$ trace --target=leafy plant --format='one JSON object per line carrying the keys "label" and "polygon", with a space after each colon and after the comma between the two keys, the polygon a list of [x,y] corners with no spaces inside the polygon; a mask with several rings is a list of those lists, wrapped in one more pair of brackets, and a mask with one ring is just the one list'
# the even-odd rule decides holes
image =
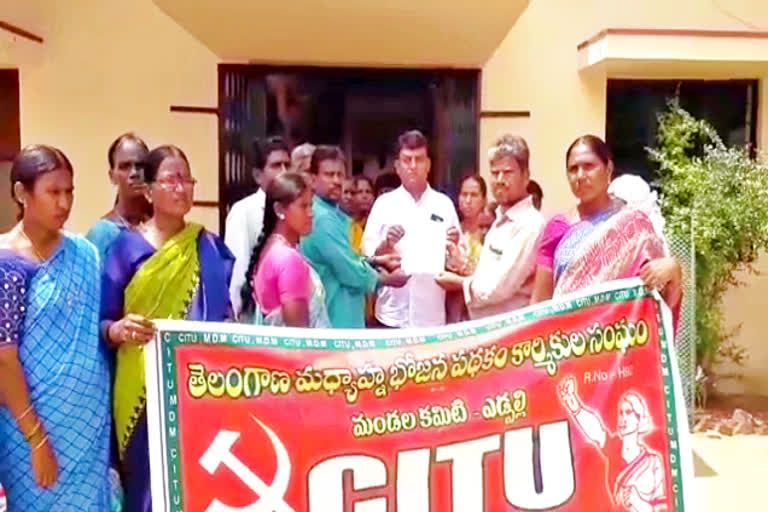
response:
{"label": "leafy plant", "polygon": [[[733,352],[732,334],[725,330],[722,308],[723,295],[728,288],[742,284],[737,278],[737,272],[747,270],[756,274],[754,265],[759,253],[768,248],[768,163],[763,157],[751,158],[748,147],[727,147],[712,126],[704,120],[697,119],[680,107],[677,99],[669,101],[667,110],[658,116],[659,127],[656,146],[648,150],[652,161],[656,163],[661,194],[661,206],[669,236],[693,237],[695,256],[697,352],[700,361],[710,361],[722,351]],[[738,359],[743,360],[744,353],[740,351]]]}

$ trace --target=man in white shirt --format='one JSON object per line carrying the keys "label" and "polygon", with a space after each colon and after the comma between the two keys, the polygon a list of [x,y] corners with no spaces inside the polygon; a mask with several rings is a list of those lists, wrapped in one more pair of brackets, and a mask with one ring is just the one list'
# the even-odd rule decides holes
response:
{"label": "man in white shirt", "polygon": [[291,167],[290,150],[287,144],[278,136],[266,140],[263,144],[257,140],[253,146],[253,166],[254,178],[259,187],[256,192],[233,204],[226,218],[224,242],[235,257],[232,279],[230,285],[230,298],[235,318],[240,314],[242,307],[241,290],[246,281],[246,274],[251,256],[262,232],[266,196],[265,191],[275,176]]}
{"label": "man in white shirt", "polygon": [[480,258],[474,274],[468,277],[462,277],[450,272],[443,272],[436,280],[446,290],[463,290],[465,300],[471,318],[476,319],[512,311],[529,305],[533,288],[536,266],[536,245],[545,223],[527,190],[529,179],[529,149],[523,137],[503,135],[489,152],[492,191],[498,204],[496,219],[486,237]]}
{"label": "man in white shirt", "polygon": [[401,186],[380,196],[374,204],[369,215],[363,237],[363,253],[368,257],[392,253],[400,254],[402,270],[412,277],[403,288],[381,287],[378,292],[375,311],[377,320],[385,326],[399,328],[440,326],[445,324],[445,291],[435,282],[435,277],[444,269],[446,241],[450,240],[455,244],[459,238],[459,222],[453,203],[448,197],[428,186],[428,177],[431,164],[427,150],[427,139],[419,132],[414,130],[401,135],[398,140],[395,168],[401,180]]}

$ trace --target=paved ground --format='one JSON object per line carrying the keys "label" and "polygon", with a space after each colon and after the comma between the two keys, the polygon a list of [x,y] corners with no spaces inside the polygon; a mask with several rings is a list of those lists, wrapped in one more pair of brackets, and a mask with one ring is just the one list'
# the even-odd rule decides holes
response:
{"label": "paved ground", "polygon": [[768,500],[766,496],[768,489],[768,436],[743,436],[739,435],[717,439],[708,438],[705,434],[696,434],[693,439],[695,480],[697,505],[696,512],[763,512],[768,510]]}

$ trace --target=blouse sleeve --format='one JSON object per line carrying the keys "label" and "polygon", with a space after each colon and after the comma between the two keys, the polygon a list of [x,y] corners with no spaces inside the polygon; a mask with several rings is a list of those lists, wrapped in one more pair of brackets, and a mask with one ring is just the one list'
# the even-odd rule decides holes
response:
{"label": "blouse sleeve", "polygon": [[28,274],[22,265],[10,260],[0,261],[0,348],[19,346],[26,312],[26,301],[28,290]]}
{"label": "blouse sleeve", "polygon": [[102,266],[101,309],[101,318],[115,321],[120,320],[124,315],[124,293],[126,288],[139,266],[152,254],[153,250],[143,239],[140,234],[127,230],[123,230],[111,247]]}
{"label": "blouse sleeve", "polygon": [[570,228],[570,224],[564,215],[555,215],[545,226],[540,237],[537,255],[537,265],[550,269],[553,268],[554,253],[559,243]]}
{"label": "blouse sleeve", "polygon": [[278,291],[281,304],[287,301],[305,300],[310,301],[312,288],[309,265],[296,250],[286,250],[283,255],[277,279]]}

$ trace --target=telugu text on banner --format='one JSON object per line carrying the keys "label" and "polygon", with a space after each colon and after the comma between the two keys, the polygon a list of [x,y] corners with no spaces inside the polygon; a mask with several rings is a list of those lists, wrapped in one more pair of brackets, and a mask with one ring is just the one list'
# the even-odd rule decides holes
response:
{"label": "telugu text on banner", "polygon": [[692,473],[686,421],[675,363],[669,315],[660,298],[635,280],[626,280],[506,315],[435,329],[399,330],[309,330],[168,321],[158,321],[158,337],[147,349],[147,376],[153,504],[156,510],[195,512],[257,511],[362,512],[469,512],[530,510],[691,511]]}

